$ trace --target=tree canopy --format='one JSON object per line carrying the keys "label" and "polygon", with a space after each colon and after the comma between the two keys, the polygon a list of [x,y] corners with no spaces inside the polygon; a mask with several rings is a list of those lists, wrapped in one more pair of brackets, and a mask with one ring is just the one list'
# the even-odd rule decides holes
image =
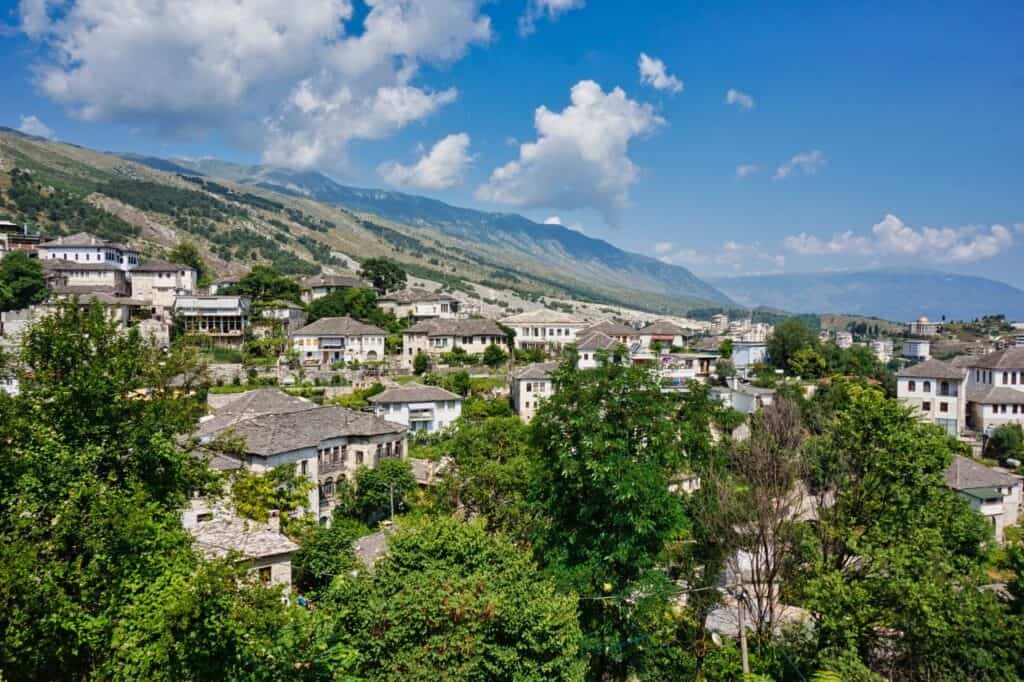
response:
{"label": "tree canopy", "polygon": [[47,295],[47,289],[42,266],[37,259],[30,258],[26,252],[16,250],[6,253],[0,261],[0,311],[19,310],[44,301]]}
{"label": "tree canopy", "polygon": [[404,288],[407,280],[406,272],[398,262],[386,258],[368,258],[361,263],[360,276],[372,283],[377,292],[383,294]]}

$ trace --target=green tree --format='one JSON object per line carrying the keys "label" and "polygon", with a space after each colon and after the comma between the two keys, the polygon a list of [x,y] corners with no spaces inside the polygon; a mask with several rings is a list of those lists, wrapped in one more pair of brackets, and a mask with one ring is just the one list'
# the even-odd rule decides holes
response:
{"label": "green tree", "polygon": [[667,577],[656,561],[683,522],[681,498],[669,491],[669,485],[685,463],[672,403],[662,392],[658,381],[646,369],[610,363],[582,372],[569,361],[553,374],[557,392],[543,404],[530,426],[534,452],[529,496],[539,516],[534,535],[536,556],[562,588],[586,596],[580,601],[581,623],[590,657],[590,674],[593,679],[625,679],[627,672],[641,667],[645,648],[630,645],[648,636],[644,622],[665,617]]}
{"label": "green tree", "polygon": [[293,582],[302,591],[319,591],[326,587],[334,577],[357,567],[352,545],[355,540],[369,533],[367,527],[357,521],[335,514],[330,526],[315,526],[300,541],[300,548],[293,558]]}
{"label": "green tree", "polygon": [[377,293],[371,289],[355,288],[349,288],[332,292],[310,303],[308,309],[308,318],[310,322],[326,317],[335,317],[350,316],[366,323],[379,324],[387,318],[377,305]]}
{"label": "green tree", "polygon": [[827,365],[826,360],[817,349],[812,346],[807,346],[799,349],[789,358],[789,369],[794,375],[808,379],[818,378],[824,375]]}
{"label": "green tree", "polygon": [[0,311],[19,310],[46,300],[47,290],[42,267],[38,260],[31,258],[24,251],[12,251],[0,258]]}
{"label": "green tree", "polygon": [[342,575],[335,579],[322,607],[335,616],[334,636],[360,653],[357,677],[370,680],[417,680],[440,679],[478,680],[503,679],[534,682],[582,680],[584,668],[574,598],[558,591],[550,580],[542,578],[528,555],[504,538],[486,533],[480,523],[464,524],[449,517],[403,519],[398,531],[388,538],[389,553],[377,563],[373,574]]}
{"label": "green tree", "polygon": [[272,267],[264,265],[257,265],[236,284],[230,288],[231,293],[248,296],[257,304],[269,302],[276,299],[283,299],[299,303],[301,291],[299,284],[292,278],[278,274]]}
{"label": "green tree", "polygon": [[490,344],[485,349],[482,356],[482,359],[485,364],[491,367],[497,367],[504,363],[509,355],[497,344]]}
{"label": "green tree", "polygon": [[392,499],[395,513],[404,513],[410,509],[413,495],[418,487],[409,460],[399,459],[383,459],[374,467],[360,467],[355,474],[355,507],[359,516],[364,522],[373,523],[390,515]]}
{"label": "green tree", "polygon": [[168,255],[168,260],[173,263],[188,265],[196,270],[197,286],[205,286],[209,284],[210,280],[210,271],[197,244],[192,241],[185,240],[178,242]]}
{"label": "green tree", "polygon": [[773,366],[786,371],[790,371],[790,361],[800,349],[809,348],[817,349],[818,341],[813,331],[800,318],[789,318],[776,325],[768,339],[767,348],[770,361]]}
{"label": "green tree", "polygon": [[414,357],[413,362],[413,370],[415,375],[422,375],[428,369],[429,363],[429,357],[421,351],[418,351]]}
{"label": "green tree", "polygon": [[372,282],[373,286],[379,293],[384,294],[404,287],[407,279],[406,272],[398,262],[386,258],[369,258],[362,262],[359,274],[362,278]]}
{"label": "green tree", "polygon": [[719,346],[718,353],[719,359],[730,360],[733,352],[733,343],[732,339],[724,339]]}
{"label": "green tree", "polygon": [[985,446],[985,453],[986,457],[1000,461],[1004,461],[1008,458],[1021,459],[1024,455],[1024,431],[1020,424],[1005,424],[994,429],[988,439]]}
{"label": "green tree", "polygon": [[308,496],[314,484],[297,472],[295,464],[282,464],[264,473],[259,473],[241,470],[234,473],[231,483],[231,496],[237,513],[241,516],[261,522],[267,522],[271,510],[280,512],[282,520],[287,522],[289,513],[308,504]]}

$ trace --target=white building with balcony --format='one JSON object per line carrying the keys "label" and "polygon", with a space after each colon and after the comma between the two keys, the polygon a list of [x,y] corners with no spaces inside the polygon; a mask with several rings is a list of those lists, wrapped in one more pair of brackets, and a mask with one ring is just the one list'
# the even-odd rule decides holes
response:
{"label": "white building with balcony", "polygon": [[209,337],[216,343],[231,346],[238,346],[242,344],[245,332],[249,325],[250,300],[243,296],[228,295],[218,296],[192,296],[178,296],[174,301],[173,312],[183,334]]}
{"label": "white building with balcony", "polygon": [[461,416],[463,399],[459,395],[435,386],[428,386],[416,383],[412,383],[390,388],[367,399],[373,405],[376,416],[406,426],[413,432],[424,432],[433,433],[449,427]]}
{"label": "white building with balcony", "polygon": [[515,332],[515,347],[521,349],[560,349],[575,343],[577,335],[588,326],[587,322],[572,314],[556,310],[540,309],[511,316],[500,321]]}
{"label": "white building with balcony", "polygon": [[883,363],[887,363],[892,360],[893,354],[893,343],[891,339],[874,339],[869,342],[869,348],[879,361]]}
{"label": "white building with balcony", "polygon": [[931,359],[916,365],[901,369],[897,374],[897,398],[905,405],[911,408],[920,419],[941,427],[951,436],[956,437],[964,430],[967,424],[967,372],[963,369],[935,359]]}
{"label": "white building with balcony", "polygon": [[297,352],[302,363],[329,367],[337,362],[373,362],[383,360],[385,356],[385,341],[387,334],[385,330],[358,321],[348,316],[322,318],[292,333],[293,348]]}
{"label": "white building with balcony", "polygon": [[102,264],[113,265],[126,273],[132,270],[140,263],[140,254],[138,250],[128,246],[100,238],[85,232],[81,232],[39,244],[37,248],[40,260],[61,260],[85,264]]}
{"label": "white building with balcony", "polygon": [[841,349],[847,349],[852,347],[854,339],[853,334],[847,331],[837,331],[835,334],[835,342],[837,347]]}
{"label": "white building with balcony", "polygon": [[402,367],[412,368],[416,355],[421,353],[436,359],[443,353],[452,352],[457,346],[470,354],[482,354],[491,345],[498,345],[504,352],[507,340],[505,333],[495,321],[484,319],[455,320],[451,319],[426,319],[403,331]]}

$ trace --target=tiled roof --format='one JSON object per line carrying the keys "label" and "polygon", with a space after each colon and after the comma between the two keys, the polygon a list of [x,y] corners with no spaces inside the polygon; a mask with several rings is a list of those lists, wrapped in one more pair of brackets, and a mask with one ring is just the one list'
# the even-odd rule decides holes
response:
{"label": "tiled roof", "polygon": [[897,377],[943,379],[959,381],[965,378],[967,371],[937,359],[931,359],[900,370],[898,371]]}
{"label": "tiled roof", "polygon": [[212,416],[203,419],[199,427],[199,436],[214,435],[236,423],[259,416],[273,414],[281,414],[314,409],[316,404],[301,397],[293,396],[275,388],[263,388],[239,394],[232,400],[212,410]]}
{"label": "tiled roof", "polygon": [[593,325],[583,330],[580,334],[588,334],[594,332],[600,332],[612,337],[636,336],[640,333],[632,327],[612,320],[604,320]]}
{"label": "tiled roof", "polygon": [[304,289],[311,289],[315,287],[330,287],[367,288],[371,285],[354,275],[319,274],[302,280],[301,285]]}
{"label": "tiled roof", "polygon": [[390,293],[380,297],[378,300],[394,302],[400,304],[408,304],[420,302],[435,301],[455,301],[456,299],[448,294],[431,292],[425,289],[419,288],[408,288],[403,290]]}
{"label": "tiled roof", "polygon": [[967,397],[969,401],[985,404],[1013,404],[1024,405],[1024,392],[1009,388],[1000,386],[988,388],[976,388],[968,391]]}
{"label": "tiled roof", "polygon": [[575,345],[578,350],[596,351],[597,350],[609,350],[622,344],[604,333],[598,331],[585,334],[578,337]]}
{"label": "tiled roof", "polygon": [[144,272],[175,272],[183,270],[196,270],[193,267],[185,264],[178,264],[162,261],[150,261],[136,266],[132,271],[133,273]]}
{"label": "tiled roof", "polygon": [[559,367],[559,363],[555,362],[550,362],[546,363],[537,363],[525,366],[515,372],[514,378],[518,380],[537,380],[550,378],[550,374]]}
{"label": "tiled roof", "polygon": [[956,454],[952,463],[945,473],[946,484],[955,490],[991,487],[1001,487],[1014,486],[1019,480],[1008,474],[997,471],[977,462]]}
{"label": "tiled roof", "polygon": [[322,318],[296,331],[293,335],[316,336],[356,336],[371,335],[382,336],[388,334],[384,330],[372,325],[365,324],[348,316],[343,317],[330,317]]}
{"label": "tiled roof", "polygon": [[461,396],[436,386],[429,386],[416,383],[412,383],[388,389],[369,398],[368,401],[375,404],[410,403],[462,400]]}
{"label": "tiled roof", "polygon": [[578,325],[579,326],[586,324],[582,319],[571,314],[560,311],[543,308],[538,310],[523,312],[500,320],[503,324],[510,325],[547,324]]}
{"label": "tiled roof", "polygon": [[462,320],[440,319],[435,318],[421,321],[409,329],[404,333],[415,334],[426,334],[431,337],[452,336],[499,336],[504,337],[505,333],[497,323],[488,319],[468,319]]}
{"label": "tiled roof", "polygon": [[986,369],[1019,369],[1024,368],[1024,347],[1012,347],[993,352],[976,359],[977,360],[969,366]]}

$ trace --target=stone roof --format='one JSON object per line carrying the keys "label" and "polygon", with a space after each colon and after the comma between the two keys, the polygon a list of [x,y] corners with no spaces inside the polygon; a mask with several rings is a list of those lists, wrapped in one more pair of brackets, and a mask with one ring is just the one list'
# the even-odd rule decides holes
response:
{"label": "stone roof", "polygon": [[379,559],[385,556],[388,550],[387,535],[385,531],[381,531],[356,539],[352,545],[353,551],[356,558],[368,568],[372,570]]}
{"label": "stone roof", "polygon": [[309,277],[301,281],[302,288],[307,289],[311,289],[315,287],[359,288],[367,288],[371,285],[354,275],[321,274]]}
{"label": "stone roof", "polygon": [[977,488],[1015,486],[1019,480],[1008,474],[996,470],[957,454],[952,463],[945,473],[946,484],[952,489],[957,490]]}
{"label": "stone roof", "polygon": [[275,388],[262,388],[238,394],[226,403],[213,409],[210,416],[200,421],[199,436],[212,436],[235,424],[258,416],[274,414],[282,414],[314,409],[316,404],[301,397],[293,396]]}
{"label": "stone roof", "polygon": [[575,345],[578,350],[596,351],[603,350],[610,350],[622,344],[604,333],[598,331],[587,333],[578,337]]}
{"label": "stone roof", "polygon": [[139,265],[132,269],[132,273],[149,272],[175,272],[183,270],[188,270],[195,271],[194,267],[184,264],[177,264],[164,261],[151,261]]}
{"label": "stone roof", "polygon": [[900,370],[897,374],[898,377],[919,378],[927,378],[951,380],[959,381],[964,379],[966,375],[966,370],[936,359],[931,359]]}
{"label": "stone roof", "polygon": [[612,337],[631,336],[636,336],[640,333],[635,329],[625,324],[620,323],[613,320],[604,320],[593,325],[583,330],[580,334],[588,334],[594,332],[600,332]]}
{"label": "stone roof", "polygon": [[370,403],[379,404],[404,403],[413,403],[462,400],[461,396],[436,386],[429,386],[417,383],[410,383],[405,385],[386,389],[386,390],[367,399]]}
{"label": "stone roof", "polygon": [[305,326],[293,333],[293,336],[361,336],[368,335],[385,336],[387,332],[375,326],[366,324],[347,316],[343,317],[325,317]]}
{"label": "stone roof", "polygon": [[71,247],[101,247],[124,250],[136,251],[136,249],[114,242],[100,238],[86,232],[81,232],[70,235],[59,237],[41,244],[44,247],[54,247],[58,246]]}
{"label": "stone roof", "polygon": [[460,320],[432,318],[418,323],[403,332],[410,334],[426,334],[430,337],[459,336],[499,336],[504,337],[505,333],[495,321],[487,319],[470,319]]}
{"label": "stone roof", "polygon": [[378,301],[387,301],[402,304],[409,304],[428,301],[455,301],[456,299],[448,294],[431,292],[425,289],[419,288],[408,288],[402,290],[390,293],[383,296],[379,297]]}
{"label": "stone roof", "polygon": [[947,364],[960,368],[967,368],[972,367],[978,358],[977,356],[969,355],[959,355],[949,360]]}
{"label": "stone roof", "polygon": [[284,535],[267,524],[239,517],[233,514],[226,514],[201,523],[189,529],[197,546],[207,558],[223,558],[231,552],[237,552],[250,559],[255,559],[290,554],[298,550],[299,546]]}
{"label": "stone roof", "polygon": [[548,379],[553,371],[560,365],[556,362],[548,362],[546,363],[536,363],[523,367],[515,372],[514,378],[518,380],[533,380]]}
{"label": "stone roof", "polygon": [[544,308],[538,310],[528,311],[502,319],[501,322],[507,325],[528,325],[533,324],[544,325],[548,324],[571,325],[581,326],[587,324],[582,319],[571,314],[556,310],[551,310]]}
{"label": "stone roof", "polygon": [[645,335],[674,336],[685,336],[688,332],[677,324],[669,320],[661,319],[653,322],[640,329],[639,333]]}
{"label": "stone roof", "polygon": [[327,406],[286,413],[261,415],[230,424],[233,434],[245,439],[247,454],[267,456],[315,447],[325,440],[336,438],[387,435],[401,436],[407,430],[405,426],[387,421],[372,414],[333,406]]}
{"label": "stone roof", "polygon": [[969,366],[986,369],[1019,369],[1024,368],[1024,346],[1020,347],[1012,347],[990,353],[978,358]]}
{"label": "stone roof", "polygon": [[45,269],[65,271],[112,271],[116,272],[121,271],[121,268],[113,264],[104,262],[87,262],[71,261],[63,259],[44,259],[40,261]]}
{"label": "stone roof", "polygon": [[1013,404],[1024,405],[1024,392],[1009,388],[1000,386],[988,388],[976,388],[968,391],[967,397],[969,401],[985,404]]}
{"label": "stone roof", "polygon": [[138,307],[149,306],[148,302],[117,295],[109,292],[110,287],[62,287],[53,291],[54,295],[61,298],[72,298],[77,297],[80,303],[97,303],[108,306],[133,306]]}

